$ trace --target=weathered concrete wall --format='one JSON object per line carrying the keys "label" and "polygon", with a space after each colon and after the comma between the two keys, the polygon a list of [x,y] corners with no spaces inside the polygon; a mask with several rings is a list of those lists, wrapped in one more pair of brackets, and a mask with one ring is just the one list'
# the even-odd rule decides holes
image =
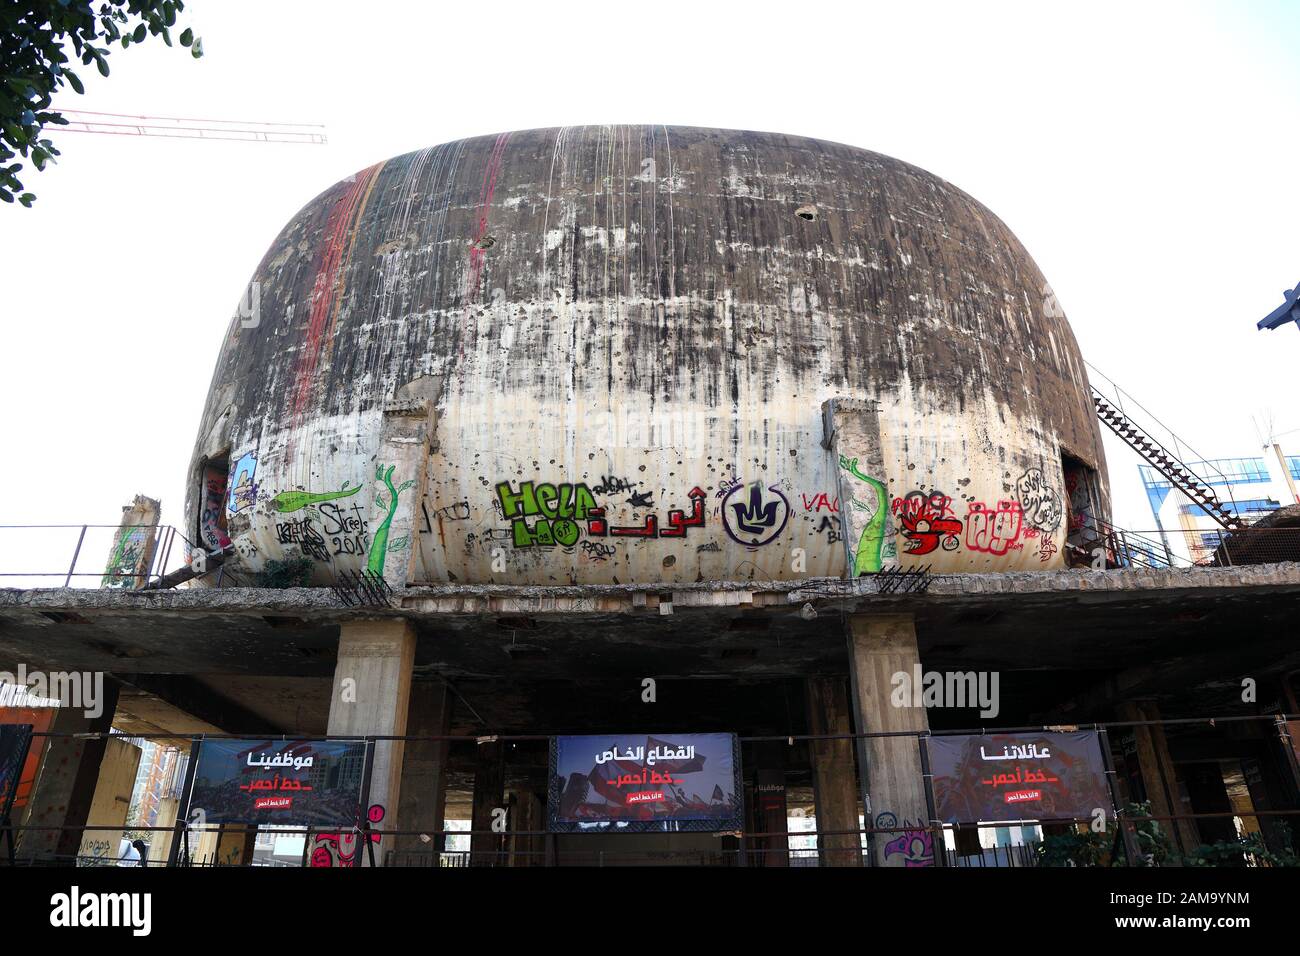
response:
{"label": "weathered concrete wall", "polygon": [[109,826],[119,828],[111,830],[96,829],[83,831],[78,854],[86,865],[114,865],[119,858],[119,851],[130,806],[130,802],[142,754],[140,747],[123,740],[110,738],[106,743],[94,795],[86,821],[87,825],[98,827]]}
{"label": "weathered concrete wall", "polygon": [[[582,127],[511,133],[444,144],[379,163],[325,191],[286,226],[260,265],[219,358],[191,466],[187,525],[198,534],[205,460],[229,463],[226,523],[246,566],[300,551],[313,559],[321,582],[342,568],[384,568],[395,539],[378,534],[395,510],[410,503],[419,515],[414,576],[424,582],[579,583],[773,579],[845,573],[841,461],[823,445],[822,403],[838,396],[878,407],[877,475],[889,502],[884,531],[902,564],[930,563],[939,571],[1059,568],[1065,532],[1062,449],[1103,471],[1100,441],[1075,340],[1038,268],[996,216],[961,191],[914,166],[852,147],[784,135],[669,127]],[[380,443],[383,407],[389,402],[429,402],[435,413],[425,496],[409,502],[417,475],[391,472]]]}

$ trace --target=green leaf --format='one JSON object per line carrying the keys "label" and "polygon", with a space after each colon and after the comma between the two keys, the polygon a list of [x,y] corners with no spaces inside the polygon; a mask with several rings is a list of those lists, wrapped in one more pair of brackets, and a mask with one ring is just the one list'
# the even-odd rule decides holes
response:
{"label": "green leaf", "polygon": [[84,87],[81,80],[71,71],[65,69],[64,75],[67,79],[69,84],[77,94],[84,94]]}
{"label": "green leaf", "polygon": [[201,38],[196,38],[191,51],[193,57],[197,59],[202,57],[203,53]]}
{"label": "green leaf", "polygon": [[14,199],[13,195],[6,190],[0,190],[0,200],[10,203],[14,203]]}
{"label": "green leaf", "polygon": [[136,28],[132,36],[133,41],[138,43],[143,42],[147,35],[147,27],[144,23],[140,23]]}
{"label": "green leaf", "polygon": [[193,41],[193,33],[191,28],[186,28],[180,35],[179,39],[182,46],[189,47]]}
{"label": "green leaf", "polygon": [[18,201],[25,207],[30,208],[36,197],[32,193],[26,192],[18,197]]}

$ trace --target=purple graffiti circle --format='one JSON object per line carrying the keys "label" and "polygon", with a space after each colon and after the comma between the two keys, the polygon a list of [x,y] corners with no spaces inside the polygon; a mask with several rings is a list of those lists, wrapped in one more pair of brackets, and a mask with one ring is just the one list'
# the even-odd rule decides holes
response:
{"label": "purple graffiti circle", "polygon": [[[764,488],[760,480],[737,485],[728,491],[722,502],[721,509],[723,526],[729,536],[739,544],[751,549],[765,545],[779,536],[788,522],[791,512],[789,501],[776,484]],[[743,504],[731,501],[738,493],[748,499]],[[776,496],[776,500],[765,499],[765,492]]]}

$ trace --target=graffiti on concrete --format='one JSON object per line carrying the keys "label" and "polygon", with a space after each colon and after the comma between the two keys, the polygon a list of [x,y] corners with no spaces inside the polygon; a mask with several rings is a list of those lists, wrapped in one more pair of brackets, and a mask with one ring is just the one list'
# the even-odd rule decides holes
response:
{"label": "graffiti on concrete", "polygon": [[202,542],[210,550],[222,550],[231,544],[227,533],[225,510],[227,478],[224,468],[220,470],[209,466],[205,468],[204,501],[200,516],[200,527]]}
{"label": "graffiti on concrete", "polygon": [[1009,551],[1023,548],[1022,533],[1023,527],[1021,506],[1017,501],[1000,500],[991,508],[981,502],[970,502],[966,520],[966,548],[998,556],[1006,555]]}
{"label": "graffiti on concrete", "polygon": [[503,517],[511,522],[512,540],[516,548],[575,546],[583,531],[578,522],[585,522],[587,537],[669,538],[685,537],[689,528],[704,526],[706,518],[704,503],[705,493],[697,487],[690,491],[691,509],[689,516],[684,509],[670,509],[663,526],[657,513],[648,513],[640,525],[623,526],[611,525],[606,516],[606,508],[597,504],[594,491],[584,483],[547,483],[521,482],[516,491],[509,480],[496,484],[497,497]]}
{"label": "graffiti on concrete", "polygon": [[580,537],[579,521],[588,522],[588,533],[593,536],[604,536],[608,529],[604,517],[604,509],[598,506],[593,491],[584,483],[536,484],[532,481],[521,482],[516,492],[509,481],[502,481],[495,486],[503,517],[511,522],[512,537],[515,548],[574,546]]}
{"label": "graffiti on concrete", "polygon": [[239,458],[232,469],[229,484],[228,512],[231,516],[255,505],[257,494],[257,485],[255,481],[257,463],[256,454],[249,452]]}
{"label": "graffiti on concrete", "polygon": [[[346,833],[320,833],[312,835],[314,846],[310,856],[310,867],[317,868],[337,867],[342,868],[359,866],[360,862],[357,858],[359,839],[357,830]],[[385,808],[379,804],[372,804],[367,813],[367,818],[371,827],[379,826],[386,814]],[[376,833],[368,833],[368,842],[377,847],[381,840],[381,835]]]}
{"label": "graffiti on concrete", "polygon": [[733,540],[749,548],[755,548],[769,543],[781,533],[789,519],[791,510],[789,502],[776,484],[765,487],[761,481],[754,481],[746,485],[735,485],[722,502],[723,527]]}
{"label": "graffiti on concrete", "polygon": [[281,545],[296,545],[304,555],[320,562],[329,562],[330,552],[325,539],[313,522],[313,518],[305,516],[301,518],[290,519],[284,522],[277,522],[275,526],[277,539]]}
{"label": "graffiti on concrete", "polygon": [[824,492],[818,492],[813,494],[801,494],[802,505],[806,512],[816,512],[826,511],[838,514],[840,509],[838,496],[833,497]]}
{"label": "graffiti on concrete", "polygon": [[911,555],[927,555],[941,548],[947,552],[960,548],[963,522],[952,514],[951,498],[941,492],[925,493],[916,490],[903,497],[894,499],[891,508],[897,519],[899,532],[907,541],[904,553]]}
{"label": "graffiti on concrete", "polygon": [[880,571],[886,556],[885,543],[886,534],[885,525],[887,509],[887,490],[882,482],[865,474],[858,468],[858,458],[850,459],[840,454],[839,459],[840,467],[866,486],[865,488],[854,488],[848,503],[854,509],[853,524],[863,522],[856,549],[851,552],[851,572],[854,577]]}
{"label": "graffiti on concrete", "polygon": [[[372,574],[383,575],[387,553],[390,549],[389,540],[389,530],[398,508],[401,493],[414,485],[416,481],[412,479],[395,488],[391,478],[396,466],[390,465],[385,469],[381,463],[376,470],[376,481],[382,482],[387,490],[387,495],[377,492],[374,498],[375,507],[384,512],[384,517],[373,536],[368,559],[367,568]],[[392,549],[404,547],[408,544],[406,537],[393,542]]]}
{"label": "graffiti on concrete", "polygon": [[[934,850],[933,833],[925,829],[921,828],[921,824],[904,820],[902,824],[903,831],[900,835],[884,844],[883,853],[887,861],[896,856],[901,856],[905,868],[929,867],[934,865]],[[899,825],[893,813],[882,813],[877,819],[876,828],[889,829]]]}
{"label": "graffiti on concrete", "polygon": [[101,587],[121,587],[128,588],[134,586],[134,578],[144,572],[144,555],[146,540],[151,529],[141,528],[132,528],[119,530],[119,536],[105,569],[101,582]]}
{"label": "graffiti on concrete", "polygon": [[1062,515],[1062,501],[1060,495],[1048,485],[1041,469],[1031,467],[1016,482],[1017,499],[1024,517],[1024,521],[1031,527],[1048,532],[1055,531],[1059,525]]}
{"label": "graffiti on concrete", "polygon": [[319,503],[352,496],[361,491],[361,484],[349,488],[350,482],[346,482],[339,490],[326,492],[312,492],[300,490],[281,492],[270,500],[270,509],[280,513],[292,513]]}
{"label": "graffiti on concrete", "polygon": [[590,491],[595,495],[608,495],[625,492],[632,493],[638,483],[629,479],[612,476],[602,476],[600,482]]}

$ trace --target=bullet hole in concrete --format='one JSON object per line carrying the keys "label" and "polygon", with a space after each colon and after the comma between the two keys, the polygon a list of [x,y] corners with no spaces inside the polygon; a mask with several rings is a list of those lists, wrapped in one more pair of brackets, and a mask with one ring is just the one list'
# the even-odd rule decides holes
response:
{"label": "bullet hole in concrete", "polygon": [[795,215],[799,218],[808,222],[816,221],[819,217],[819,211],[815,205],[804,205],[795,210]]}
{"label": "bullet hole in concrete", "polygon": [[490,235],[484,235],[473,243],[474,248],[481,250],[485,250],[490,248],[495,245],[496,241],[494,237]]}
{"label": "bullet hole in concrete", "polygon": [[674,566],[676,562],[676,558],[672,555],[668,555],[663,559],[662,563],[663,567],[668,568]]}

